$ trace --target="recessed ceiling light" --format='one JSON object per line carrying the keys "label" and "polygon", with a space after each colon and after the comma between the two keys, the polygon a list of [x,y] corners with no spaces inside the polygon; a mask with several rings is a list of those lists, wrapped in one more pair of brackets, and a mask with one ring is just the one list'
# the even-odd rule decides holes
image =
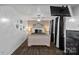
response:
{"label": "recessed ceiling light", "polygon": [[75,22],[75,20],[76,19],[73,18],[69,19],[69,22]]}
{"label": "recessed ceiling light", "polygon": [[2,18],[0,19],[2,23],[10,22],[9,21],[9,19],[5,18]]}
{"label": "recessed ceiling light", "polygon": [[37,21],[42,21],[39,19],[37,19]]}

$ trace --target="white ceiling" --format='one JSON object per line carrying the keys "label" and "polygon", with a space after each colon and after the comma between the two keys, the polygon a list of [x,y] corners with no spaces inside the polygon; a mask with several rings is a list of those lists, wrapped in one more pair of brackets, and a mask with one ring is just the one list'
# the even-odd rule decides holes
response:
{"label": "white ceiling", "polygon": [[[51,19],[50,6],[63,6],[61,5],[60,5],[56,4],[58,5],[52,4],[9,4],[11,5],[7,4],[3,4],[1,5],[0,6],[0,7],[5,6],[7,6],[13,8],[14,10],[21,18],[25,18],[26,20],[27,17],[31,18],[35,19],[34,18],[38,13],[38,9],[40,9],[41,16],[42,14],[44,18],[45,17],[47,19]],[[71,9],[74,9],[76,5],[70,5],[71,7]],[[72,10],[72,11],[73,11],[74,10]]]}
{"label": "white ceiling", "polygon": [[34,5],[30,4],[32,5],[0,5],[3,6],[8,6],[14,8],[17,13],[23,16],[33,16],[37,14],[37,9],[39,8],[41,12],[44,16],[50,16],[50,9],[49,5]]}
{"label": "white ceiling", "polygon": [[[38,11],[36,10],[39,8],[41,12],[42,15],[43,13],[43,16],[51,16],[50,11],[50,7],[51,5],[47,4],[28,4],[30,5],[26,4],[20,4],[22,5],[19,4],[15,5],[17,4],[13,5],[0,5],[1,6],[8,6],[14,8],[17,13],[23,16],[35,16],[36,15]],[[63,6],[61,5],[53,5],[54,6]]]}

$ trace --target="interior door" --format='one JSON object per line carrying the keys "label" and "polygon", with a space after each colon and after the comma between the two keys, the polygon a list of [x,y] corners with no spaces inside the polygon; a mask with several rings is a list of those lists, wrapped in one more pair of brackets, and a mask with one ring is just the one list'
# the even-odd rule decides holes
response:
{"label": "interior door", "polygon": [[59,25],[60,23],[59,32],[59,48],[63,50],[64,50],[64,21],[63,16],[60,16],[60,21]]}

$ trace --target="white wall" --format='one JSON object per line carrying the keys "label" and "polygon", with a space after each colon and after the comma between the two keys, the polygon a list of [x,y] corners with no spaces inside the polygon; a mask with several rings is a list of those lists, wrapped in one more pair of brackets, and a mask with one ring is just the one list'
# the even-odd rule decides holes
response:
{"label": "white wall", "polygon": [[65,36],[64,34],[65,40],[64,42],[65,42],[64,46],[65,44],[65,48],[64,52],[66,53],[66,30],[74,30],[79,31],[79,5],[74,5],[73,7],[73,5],[70,7],[71,17],[67,17],[63,18],[65,19],[65,27],[64,32]]}
{"label": "white wall", "polygon": [[[17,48],[23,43],[26,38],[26,33],[23,31],[21,31],[17,29],[16,28],[15,24],[18,22],[16,21],[20,19],[19,16],[13,8],[5,6],[0,6],[0,54],[2,55],[6,54],[10,54],[14,52],[13,51]],[[1,18],[6,18],[10,20],[7,22],[3,22],[2,23]]]}
{"label": "white wall", "polygon": [[[79,5],[76,6],[73,6],[73,7],[71,6],[72,17],[70,18],[70,17],[66,17],[66,28],[67,30],[79,30]],[[71,19],[71,18],[73,18]],[[72,19],[73,19],[73,20]]]}

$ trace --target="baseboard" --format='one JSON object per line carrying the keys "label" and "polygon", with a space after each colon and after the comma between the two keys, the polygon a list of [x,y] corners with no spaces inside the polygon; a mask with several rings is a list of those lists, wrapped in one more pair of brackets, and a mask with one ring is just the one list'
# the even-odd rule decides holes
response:
{"label": "baseboard", "polygon": [[15,45],[15,47],[7,54],[10,55],[22,44],[26,39],[25,37],[24,39],[16,43],[18,43],[19,44]]}

